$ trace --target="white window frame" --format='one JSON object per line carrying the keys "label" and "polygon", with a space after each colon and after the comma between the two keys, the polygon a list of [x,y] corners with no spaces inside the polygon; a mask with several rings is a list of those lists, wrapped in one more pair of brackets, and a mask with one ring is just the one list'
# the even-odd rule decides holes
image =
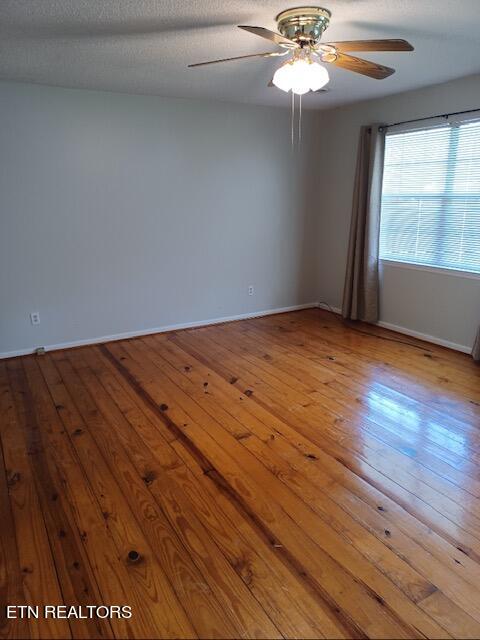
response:
{"label": "white window frame", "polygon": [[480,280],[480,273],[472,271],[467,271],[455,268],[451,268],[442,266],[426,265],[397,260],[395,260],[384,258],[379,258],[379,262],[383,265],[390,267],[435,273],[440,274],[469,279]]}

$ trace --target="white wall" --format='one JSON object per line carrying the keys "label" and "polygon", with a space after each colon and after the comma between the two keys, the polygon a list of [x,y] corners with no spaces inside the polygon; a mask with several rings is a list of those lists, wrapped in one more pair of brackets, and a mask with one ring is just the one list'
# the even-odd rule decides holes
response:
{"label": "white wall", "polygon": [[[303,159],[291,153],[288,110],[45,87],[0,82],[0,353],[176,324],[307,303],[316,300],[308,212],[303,205],[297,174]],[[39,310],[42,324],[32,327],[28,314]],[[254,297],[246,295],[249,284],[255,287]]]}
{"label": "white wall", "polygon": [[[341,306],[359,126],[374,122],[391,122],[480,106],[480,75],[420,90],[322,112],[305,112],[301,151],[291,152],[289,109],[245,106],[6,83],[0,83],[0,354],[124,333],[322,301]],[[383,271],[381,320],[469,348],[480,319],[480,280],[439,273],[386,266]],[[42,324],[33,327],[28,316],[33,311],[40,311]],[[255,296],[246,295],[249,284],[255,285]]]}
{"label": "white wall", "polygon": [[[337,307],[341,306],[348,242],[357,147],[360,126],[377,122],[389,123],[450,112],[480,108],[480,76],[472,76],[460,80],[322,112],[317,115],[317,163],[318,170],[311,197],[318,203],[316,268],[318,299]],[[381,294],[381,317],[382,321],[468,348],[472,346],[476,329],[480,321],[480,279],[465,278],[438,272],[414,270],[385,264],[383,271]]]}

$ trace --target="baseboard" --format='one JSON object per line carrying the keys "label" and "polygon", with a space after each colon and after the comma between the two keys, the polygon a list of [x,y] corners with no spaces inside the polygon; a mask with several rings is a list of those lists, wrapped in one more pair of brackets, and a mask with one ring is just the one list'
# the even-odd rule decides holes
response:
{"label": "baseboard", "polygon": [[336,314],[340,314],[341,313],[341,309],[337,307],[334,307],[326,303],[322,302],[318,302],[317,305],[318,308],[332,312]]}
{"label": "baseboard", "polygon": [[[109,335],[49,345],[42,345],[45,351],[49,351],[90,345],[159,333],[178,330],[212,325],[265,316],[311,308],[320,308],[337,314],[341,314],[341,309],[322,302],[309,303],[253,312],[192,322],[181,323],[152,328]],[[464,353],[471,354],[471,347],[455,343],[380,320],[377,325],[395,332],[403,334],[431,343]],[[34,353],[38,347],[34,347],[8,352],[0,353],[0,359],[15,357]]]}
{"label": "baseboard", "polygon": [[90,345],[148,335],[152,334],[191,328],[213,325],[245,319],[249,319],[293,311],[319,307],[317,302],[309,303],[247,313],[192,322],[181,323],[150,328],[143,330],[132,331],[109,335],[49,345],[39,345],[35,347],[0,353],[0,359],[15,357],[32,354],[41,346],[47,351],[63,349]]}
{"label": "baseboard", "polygon": [[383,328],[413,337],[418,339],[464,353],[471,354],[472,348],[464,345],[459,344],[430,335],[399,326],[388,322],[380,321],[376,324]]}
{"label": "baseboard", "polygon": [[[434,344],[452,349],[464,353],[471,354],[471,347],[459,344],[433,336],[390,323],[384,321],[380,321],[375,324],[383,328],[428,342]],[[333,307],[325,303],[319,302],[317,306],[322,309],[333,312],[337,314],[341,314],[341,309],[337,307]]]}

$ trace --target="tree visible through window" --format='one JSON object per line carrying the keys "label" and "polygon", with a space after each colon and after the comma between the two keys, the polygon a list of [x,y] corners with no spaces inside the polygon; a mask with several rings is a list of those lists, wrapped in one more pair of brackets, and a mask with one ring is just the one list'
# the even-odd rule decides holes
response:
{"label": "tree visible through window", "polygon": [[396,261],[480,273],[480,121],[456,125],[443,125],[427,129],[387,134],[386,141],[381,212],[380,258]]}

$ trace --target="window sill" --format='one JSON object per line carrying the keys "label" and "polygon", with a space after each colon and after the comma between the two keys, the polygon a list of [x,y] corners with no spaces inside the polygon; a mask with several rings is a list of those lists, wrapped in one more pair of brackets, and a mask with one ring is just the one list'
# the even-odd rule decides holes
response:
{"label": "window sill", "polygon": [[480,280],[480,273],[477,273],[442,267],[437,267],[412,263],[403,262],[380,258],[379,261],[381,265],[385,265],[393,267],[434,273],[469,279]]}

